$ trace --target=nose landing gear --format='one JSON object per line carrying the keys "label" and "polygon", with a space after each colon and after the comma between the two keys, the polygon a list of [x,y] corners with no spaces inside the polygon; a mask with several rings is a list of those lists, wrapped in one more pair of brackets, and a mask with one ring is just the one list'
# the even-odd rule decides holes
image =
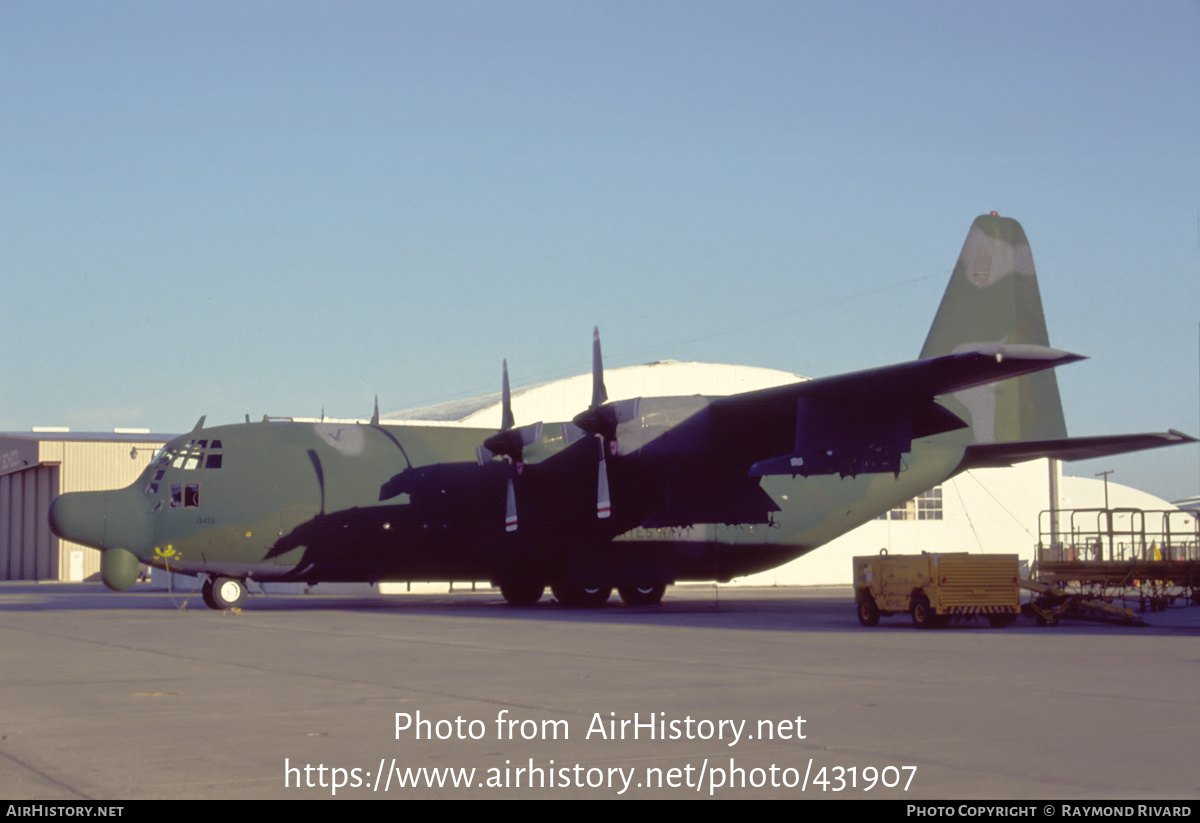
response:
{"label": "nose landing gear", "polygon": [[239,608],[244,604],[247,596],[247,590],[244,582],[239,579],[217,575],[210,575],[205,581],[202,588],[202,594],[205,604],[216,610],[225,610]]}

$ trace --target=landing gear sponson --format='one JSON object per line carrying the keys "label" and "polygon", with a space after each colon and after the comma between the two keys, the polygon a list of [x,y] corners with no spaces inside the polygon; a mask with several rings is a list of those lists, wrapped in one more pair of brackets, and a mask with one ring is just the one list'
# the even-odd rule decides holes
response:
{"label": "landing gear sponson", "polygon": [[[613,589],[612,585],[592,585],[562,582],[551,583],[552,594],[561,605],[574,608],[599,608],[605,605],[610,597]],[[538,603],[544,592],[545,585],[524,581],[499,583],[501,594],[510,605],[518,607],[531,607]],[[648,584],[639,586],[622,586],[617,589],[625,604],[632,606],[659,605],[666,590],[667,584]]]}

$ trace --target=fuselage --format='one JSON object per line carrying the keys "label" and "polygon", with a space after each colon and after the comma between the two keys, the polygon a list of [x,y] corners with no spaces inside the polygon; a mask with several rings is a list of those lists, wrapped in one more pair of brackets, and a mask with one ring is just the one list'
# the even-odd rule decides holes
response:
{"label": "fuselage", "polygon": [[[696,522],[646,526],[664,506],[662,469],[630,454],[611,460],[612,516],[597,518],[594,487],[577,479],[595,476],[595,441],[588,435],[572,437],[568,426],[546,425],[521,466],[502,459],[476,460],[476,448],[494,431],[459,427],[285,422],[272,421],[200,429],[170,441],[134,484],[120,491],[62,494],[51,508],[51,524],[60,537],[103,550],[102,575],[114,589],[129,586],[140,562],[179,572],[268,580],[337,581],[424,580],[601,580],[612,585],[727,579],[782,564],[850,530],[951,475],[963,455],[956,437],[916,442],[902,473],[801,477],[775,476],[758,479],[771,515],[730,522]],[[505,529],[506,486],[513,481],[520,521],[515,531]],[[706,461],[702,452],[686,471],[703,476]]]}

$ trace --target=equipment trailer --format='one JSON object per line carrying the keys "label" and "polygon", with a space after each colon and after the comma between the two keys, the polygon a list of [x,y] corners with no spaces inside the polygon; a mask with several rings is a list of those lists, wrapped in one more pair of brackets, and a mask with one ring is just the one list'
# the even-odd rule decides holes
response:
{"label": "equipment trailer", "polygon": [[885,548],[877,556],[862,556],[853,558],[855,595],[859,622],[865,626],[876,626],[881,616],[908,612],[917,628],[926,628],[948,625],[955,618],[964,620],[982,616],[995,628],[1008,626],[1021,612],[1019,561],[1017,555],[951,553],[889,556]]}
{"label": "equipment trailer", "polygon": [[1095,620],[1113,620],[1128,625],[1143,627],[1147,625],[1132,609],[1116,605],[1100,597],[1068,592],[1036,581],[1021,580],[1021,586],[1039,595],[1030,599],[1029,609],[1040,626],[1056,626],[1063,616]]}

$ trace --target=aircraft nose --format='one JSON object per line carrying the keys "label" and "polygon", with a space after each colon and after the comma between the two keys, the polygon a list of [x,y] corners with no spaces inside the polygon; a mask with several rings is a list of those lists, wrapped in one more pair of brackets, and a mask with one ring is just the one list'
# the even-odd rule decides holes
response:
{"label": "aircraft nose", "polygon": [[99,549],[123,548],[139,556],[150,548],[150,523],[144,502],[139,495],[123,490],[107,492],[77,492],[60,495],[50,504],[49,519],[52,531],[61,538]]}
{"label": "aircraft nose", "polygon": [[106,492],[76,492],[61,495],[54,499],[49,509],[49,523],[54,534],[63,539],[99,549],[104,547],[106,512]]}
{"label": "aircraft nose", "polygon": [[51,530],[61,538],[102,550],[101,561],[101,579],[109,588],[120,591],[130,588],[138,578],[140,562],[150,552],[153,529],[143,499],[129,489],[112,492],[78,492],[61,495],[52,502],[49,513]]}
{"label": "aircraft nose", "polygon": [[105,502],[106,509],[104,543],[106,549],[122,548],[140,557],[146,555],[150,551],[152,539],[151,520],[147,510],[147,503],[140,493],[126,491],[110,492]]}

